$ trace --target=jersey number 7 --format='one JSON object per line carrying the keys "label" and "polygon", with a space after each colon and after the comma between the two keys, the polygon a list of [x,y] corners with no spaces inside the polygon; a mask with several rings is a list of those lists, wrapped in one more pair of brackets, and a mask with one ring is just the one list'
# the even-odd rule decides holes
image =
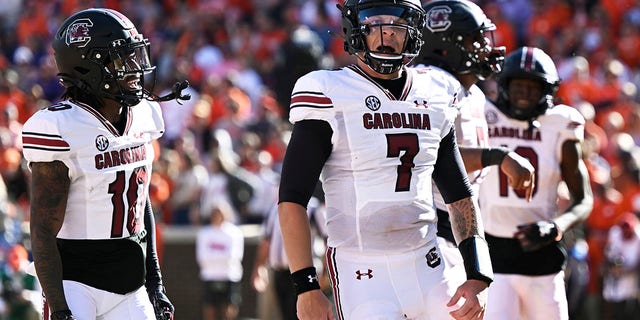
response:
{"label": "jersey number 7", "polygon": [[[415,167],[414,159],[419,151],[418,134],[408,133],[403,134],[386,134],[387,144],[387,158],[399,157],[400,163],[397,168],[397,176],[395,190],[397,192],[409,191],[412,173],[412,168]],[[404,155],[400,156],[401,151],[404,151]]]}

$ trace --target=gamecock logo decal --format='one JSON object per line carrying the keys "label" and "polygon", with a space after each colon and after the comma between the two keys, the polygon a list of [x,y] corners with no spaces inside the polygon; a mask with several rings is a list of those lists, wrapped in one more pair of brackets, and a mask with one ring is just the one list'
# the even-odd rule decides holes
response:
{"label": "gamecock logo decal", "polygon": [[427,22],[426,27],[432,32],[441,32],[446,30],[450,27],[452,23],[449,18],[449,14],[451,13],[451,9],[446,6],[436,6],[427,12]]}
{"label": "gamecock logo decal", "polygon": [[93,24],[91,20],[86,18],[78,19],[71,23],[67,29],[66,36],[66,44],[69,45],[74,44],[80,47],[84,47],[91,41],[91,37],[89,31]]}

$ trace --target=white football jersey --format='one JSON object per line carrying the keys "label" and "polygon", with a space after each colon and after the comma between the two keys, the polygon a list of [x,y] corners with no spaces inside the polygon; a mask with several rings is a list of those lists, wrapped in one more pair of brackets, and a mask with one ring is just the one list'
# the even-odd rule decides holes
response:
{"label": "white football jersey", "polygon": [[[485,147],[489,146],[487,127],[484,113],[485,95],[478,86],[474,85],[468,90],[463,90],[459,96],[458,103],[458,117],[456,118],[455,125],[457,144],[462,147]],[[480,184],[487,170],[477,170],[468,173],[469,180],[471,184],[474,196],[477,198]],[[436,186],[434,192],[436,207],[441,210],[448,211],[444,200]]]}
{"label": "white football jersey", "polygon": [[441,139],[448,134],[453,126],[456,115],[456,102],[459,85],[455,78],[444,72],[427,68],[407,68],[407,80],[401,97],[396,98],[367,75],[357,65],[338,70],[322,70],[309,73],[298,80],[293,90],[290,114],[290,119],[292,123],[307,119],[323,120],[329,123],[333,131],[332,140],[333,150],[323,169],[321,177],[326,198],[328,245],[332,247],[341,247],[378,252],[412,250],[435,238],[435,215],[431,178]]}
{"label": "white football jersey", "polygon": [[557,105],[547,110],[545,114],[536,118],[540,125],[528,132],[529,125],[528,121],[521,121],[510,118],[503,113],[491,102],[487,102],[485,109],[486,118],[488,125],[489,139],[492,146],[504,146],[516,152],[529,160],[535,169],[535,188],[532,201],[526,202],[524,190],[515,190],[510,187],[506,175],[499,170],[497,166],[493,166],[480,187],[480,205],[486,233],[499,237],[511,238],[517,230],[517,226],[541,220],[549,220],[557,215],[557,193],[559,184],[562,180],[560,167],[562,150],[562,144],[568,140],[574,140],[583,141],[585,119],[576,109],[565,105]]}
{"label": "white football jersey", "polygon": [[64,221],[57,238],[66,239],[100,239],[125,238],[144,229],[143,215],[149,187],[154,152],[151,142],[161,136],[164,130],[164,124],[158,103],[143,100],[139,105],[128,108],[128,120],[124,134],[120,135],[114,127],[105,118],[92,108],[79,102],[63,101],[37,112],[24,124],[23,131],[24,156],[28,162],[41,162],[62,161],[69,169],[69,177],[71,182]]}

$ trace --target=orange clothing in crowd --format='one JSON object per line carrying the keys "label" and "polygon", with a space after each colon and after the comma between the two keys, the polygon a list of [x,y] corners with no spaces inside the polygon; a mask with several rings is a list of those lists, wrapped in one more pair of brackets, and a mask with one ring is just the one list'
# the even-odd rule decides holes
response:
{"label": "orange clothing in crowd", "polygon": [[629,67],[633,69],[640,67],[640,30],[635,26],[631,24],[624,24],[621,28],[621,34],[616,43],[616,47],[618,58]]}
{"label": "orange clothing in crowd", "polygon": [[530,41],[538,36],[542,36],[546,39],[553,39],[554,33],[572,23],[572,19],[573,15],[572,10],[567,4],[561,1],[553,1],[545,0],[535,5],[541,6],[530,19],[527,28]]}
{"label": "orange clothing in crowd", "polygon": [[0,111],[4,111],[5,106],[8,102],[12,102],[17,108],[18,112],[18,121],[23,124],[28,118],[32,114],[28,111],[27,104],[27,98],[25,94],[21,90],[17,89],[10,89],[6,90],[0,91]]}
{"label": "orange clothing in crowd", "polygon": [[595,94],[598,93],[596,84],[591,77],[580,79],[575,76],[562,81],[556,94],[558,98],[560,98],[562,103],[572,106],[576,106],[580,101],[586,101],[593,104],[595,100]]}
{"label": "orange clothing in crowd", "polygon": [[622,212],[622,213],[631,212],[635,214],[640,215],[640,185],[635,184],[629,186],[623,190],[620,190],[623,196],[623,200],[621,201],[619,209],[619,213]]}
{"label": "orange clothing in crowd", "polygon": [[500,6],[496,3],[491,2],[485,5],[484,10],[487,17],[496,25],[496,30],[492,33],[494,33],[494,46],[506,46],[506,52],[508,53],[518,47],[516,31],[514,27],[509,20],[506,19],[502,14]]}
{"label": "orange clothing in crowd", "polygon": [[614,32],[618,31],[624,14],[631,8],[635,5],[635,0],[599,0],[600,5],[607,13],[609,17],[610,23]]}
{"label": "orange clothing in crowd", "polygon": [[590,279],[588,285],[588,292],[592,294],[600,294],[602,289],[598,279],[600,279],[602,272],[602,266],[604,262],[604,250],[607,240],[607,235],[609,230],[623,213],[620,209],[620,204],[622,200],[622,195],[614,189],[610,189],[600,196],[595,196],[593,208],[585,223],[587,228],[586,239],[588,246]]}
{"label": "orange clothing in crowd", "polygon": [[508,53],[517,48],[517,38],[516,33],[512,25],[507,21],[499,21],[495,23],[497,29],[494,33],[495,46],[502,46],[506,47],[506,52]]}
{"label": "orange clothing in crowd", "polygon": [[616,81],[609,81],[600,85],[596,89],[597,95],[592,102],[596,110],[596,123],[602,126],[602,117],[598,114],[599,108],[609,108],[613,106],[618,100],[621,94],[621,88],[620,84]]}

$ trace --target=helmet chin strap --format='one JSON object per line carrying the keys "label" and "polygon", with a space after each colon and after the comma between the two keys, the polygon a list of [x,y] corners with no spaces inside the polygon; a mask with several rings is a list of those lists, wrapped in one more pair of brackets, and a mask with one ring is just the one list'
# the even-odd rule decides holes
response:
{"label": "helmet chin strap", "polygon": [[182,90],[183,90],[189,87],[189,81],[185,80],[180,81],[182,82],[176,82],[171,89],[171,92],[161,97],[154,95],[150,95],[154,101],[167,101],[175,99],[180,104],[182,104],[181,100],[187,100],[191,99],[191,95],[187,93],[188,94],[182,94]]}
{"label": "helmet chin strap", "polygon": [[382,74],[391,74],[401,69],[403,65],[404,56],[400,55],[396,58],[385,59],[381,57],[377,57],[369,51],[366,51],[362,60],[370,67],[375,71]]}
{"label": "helmet chin strap", "polygon": [[190,100],[191,96],[190,94],[182,94],[182,91],[188,87],[189,83],[186,79],[180,82],[176,82],[172,88],[171,92],[163,96],[158,96],[145,89],[142,89],[143,94],[140,98],[134,95],[119,95],[108,93],[104,93],[102,96],[105,98],[113,100],[121,104],[128,106],[133,106],[139,103],[145,95],[147,100],[160,102],[167,101],[175,99],[179,104],[183,103],[180,101]]}
{"label": "helmet chin strap", "polygon": [[172,88],[170,93],[160,97],[156,95],[149,92],[145,92],[149,96],[151,101],[156,101],[160,102],[163,101],[167,101],[175,99],[179,104],[183,103],[180,101],[190,100],[191,96],[190,94],[182,94],[183,90],[189,87],[189,83],[187,80],[183,80],[183,81],[175,83]]}

